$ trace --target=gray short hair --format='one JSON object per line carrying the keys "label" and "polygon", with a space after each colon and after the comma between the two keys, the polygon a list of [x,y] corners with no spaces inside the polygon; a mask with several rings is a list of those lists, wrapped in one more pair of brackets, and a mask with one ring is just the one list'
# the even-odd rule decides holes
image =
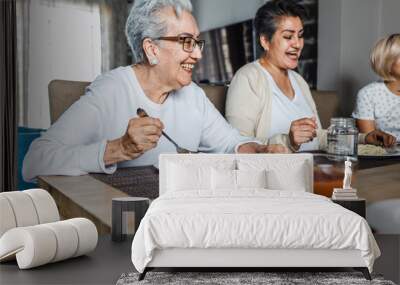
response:
{"label": "gray short hair", "polygon": [[172,7],[179,18],[184,10],[192,13],[192,5],[190,0],[135,0],[126,22],[125,31],[128,43],[132,51],[133,64],[138,64],[143,63],[147,60],[142,47],[142,43],[145,38],[149,38],[153,39],[164,36],[167,31],[167,26],[165,22],[161,20],[157,14],[162,9],[168,7]]}

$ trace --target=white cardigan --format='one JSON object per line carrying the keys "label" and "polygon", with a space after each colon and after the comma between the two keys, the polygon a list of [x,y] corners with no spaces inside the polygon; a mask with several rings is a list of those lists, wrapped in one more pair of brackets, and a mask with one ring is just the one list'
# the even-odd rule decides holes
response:
{"label": "white cardigan", "polygon": [[[272,97],[273,95],[272,88],[269,84],[267,76],[259,63],[255,61],[244,66],[238,70],[231,82],[228,92],[226,103],[226,117],[230,124],[239,130],[242,135],[252,136],[266,144],[282,144],[290,147],[290,143],[288,134],[281,134],[270,137],[269,135],[271,120]],[[298,83],[303,95],[317,119],[317,123],[318,127],[317,134],[320,149],[326,149],[327,141],[327,131],[322,129],[316,106],[307,83],[298,73],[294,72],[295,78]]]}

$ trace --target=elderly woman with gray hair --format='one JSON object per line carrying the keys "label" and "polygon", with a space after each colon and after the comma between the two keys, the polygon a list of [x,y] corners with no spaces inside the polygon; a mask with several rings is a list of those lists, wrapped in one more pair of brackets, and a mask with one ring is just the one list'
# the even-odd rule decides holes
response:
{"label": "elderly woman with gray hair", "polygon": [[[90,172],[114,173],[117,166],[136,166],[157,164],[159,153],[176,152],[175,146],[162,135],[162,129],[182,147],[194,151],[217,153],[242,152],[286,152],[286,148],[278,145],[268,146],[256,144],[253,138],[244,137],[227,123],[198,86],[192,82],[192,69],[201,58],[204,41],[200,40],[197,24],[191,13],[192,7],[189,0],[136,0],[126,23],[126,35],[133,54],[133,65],[118,68],[100,76],[88,87],[85,95],[68,109],[41,137],[34,141],[24,161],[23,172],[25,180],[30,180],[39,175],[81,175]],[[137,116],[138,108],[145,110],[149,116]]]}

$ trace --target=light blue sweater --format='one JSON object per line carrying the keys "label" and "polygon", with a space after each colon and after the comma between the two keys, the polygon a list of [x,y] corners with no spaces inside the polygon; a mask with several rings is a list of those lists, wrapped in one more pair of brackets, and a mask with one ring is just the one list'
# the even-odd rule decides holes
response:
{"label": "light blue sweater", "polygon": [[[137,80],[132,68],[128,66],[115,69],[98,77],[86,90],[86,94],[77,101],[40,137],[33,142],[25,158],[23,165],[23,178],[29,181],[40,175],[82,175],[92,172],[114,173],[118,165],[105,166],[103,159],[107,141],[119,138],[125,133],[129,119],[136,117],[137,108],[143,108],[152,117],[159,118],[163,123],[165,127],[164,131],[176,141],[180,146],[190,150],[214,153],[229,153],[234,152],[236,145],[255,139],[241,136],[237,130],[231,127],[208,99],[202,89],[193,83],[181,89],[171,93],[163,104],[157,104],[151,101],[144,93]],[[132,160],[119,163],[118,167],[150,165],[157,165],[159,153],[176,153],[175,147],[162,136],[159,141],[157,147]]]}

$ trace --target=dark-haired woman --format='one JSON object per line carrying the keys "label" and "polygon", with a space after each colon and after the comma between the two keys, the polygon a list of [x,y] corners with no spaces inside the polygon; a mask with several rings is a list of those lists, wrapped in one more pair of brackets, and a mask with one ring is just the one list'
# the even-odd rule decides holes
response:
{"label": "dark-haired woman", "polygon": [[[304,45],[303,32],[304,34],[303,23],[306,13],[304,8],[295,1],[289,0],[274,0],[268,2],[257,11],[254,22],[258,40],[264,52],[259,59],[242,67],[235,75],[228,91],[226,107],[226,119],[244,135],[252,136],[267,144],[282,144],[289,147],[293,151],[302,150],[325,149],[327,144],[326,131],[322,129],[318,114],[309,88],[305,80],[295,70]],[[359,136],[360,142],[378,144],[378,139],[386,140],[387,134],[375,130],[366,136]]]}

